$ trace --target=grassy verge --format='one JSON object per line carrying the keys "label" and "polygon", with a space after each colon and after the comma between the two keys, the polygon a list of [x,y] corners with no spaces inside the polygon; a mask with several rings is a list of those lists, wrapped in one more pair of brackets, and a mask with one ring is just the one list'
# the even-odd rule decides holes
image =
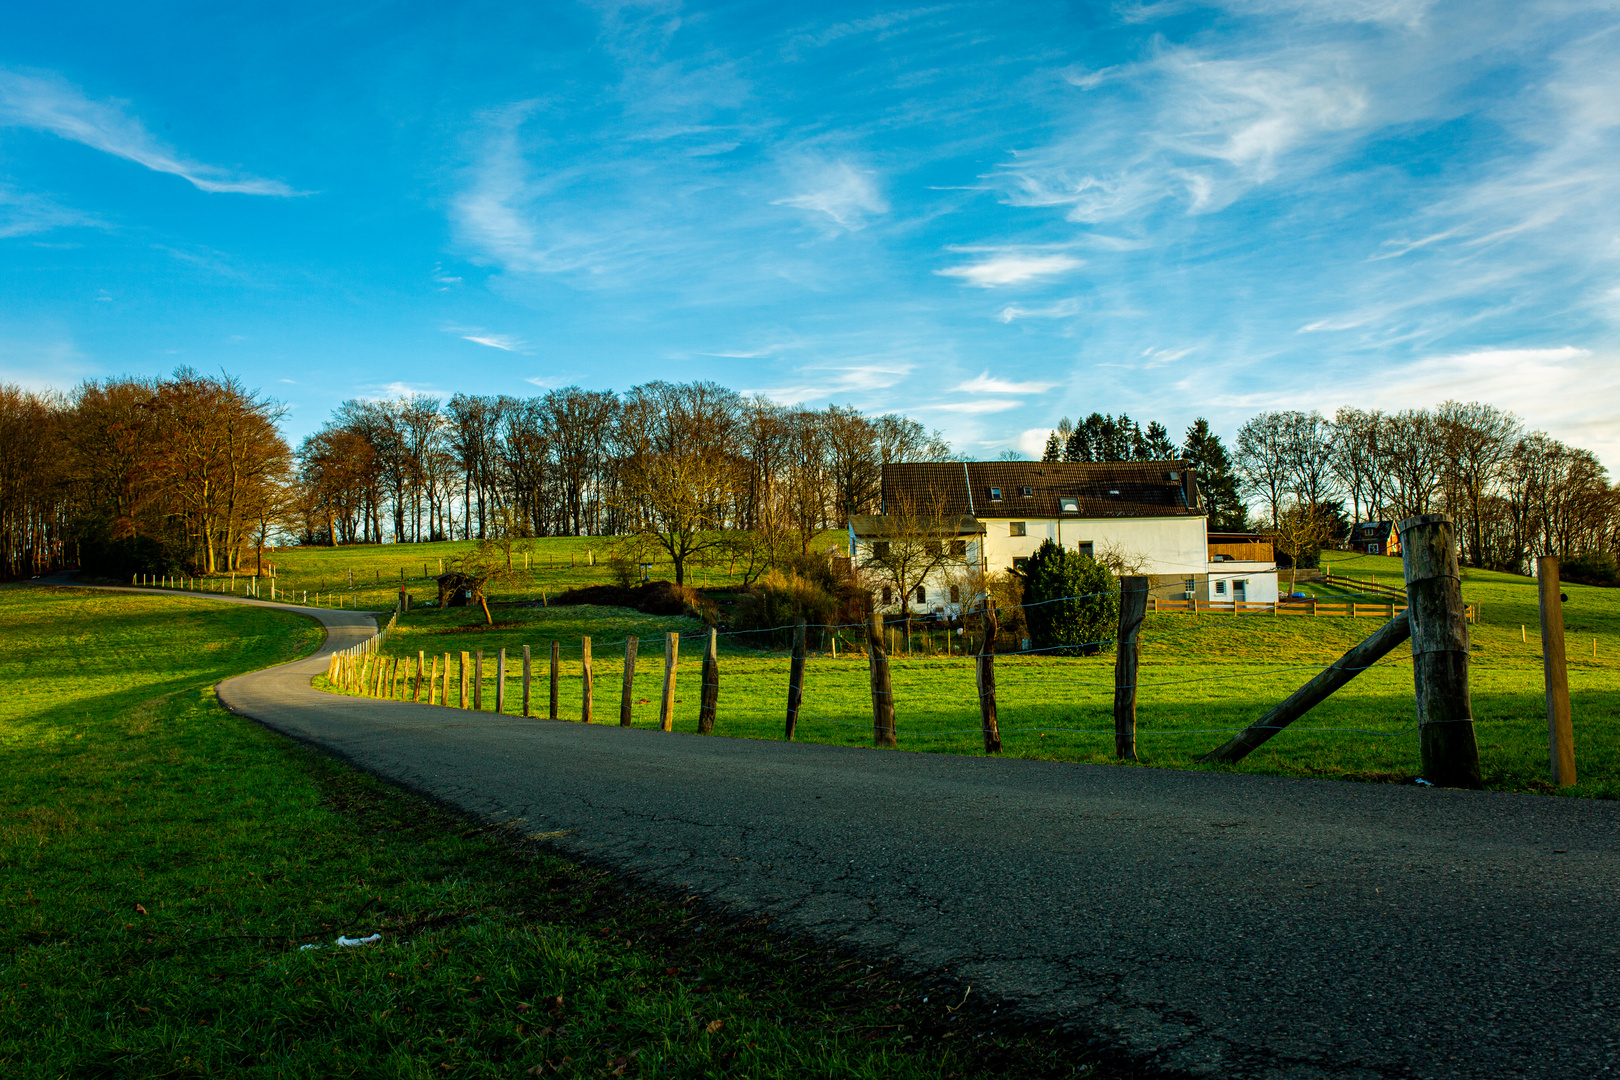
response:
{"label": "grassy verge", "polygon": [[[680,897],[654,897],[620,887],[608,876],[531,850],[537,840],[476,828],[222,711],[208,687],[221,676],[305,653],[318,634],[306,621],[273,611],[167,597],[4,587],[0,607],[8,647],[0,655],[0,898],[0,1074],[23,1077],[349,1076],[1083,1076],[1086,1063],[1054,1042],[998,1034],[973,1003],[960,1010],[879,968],[774,938],[761,926],[716,925]],[[346,949],[333,939],[375,933],[380,943]]]}
{"label": "grassy verge", "polygon": [[[1138,708],[1139,750],[1143,765],[1201,769],[1194,759],[1249,723],[1378,626],[1374,618],[1155,614],[1147,618]],[[480,614],[459,609],[411,612],[387,644],[390,655],[442,657],[482,649],[485,654],[485,708],[493,707],[494,656],[501,647],[509,651],[507,711],[520,711],[516,658],[527,643],[544,673],[550,640],[563,644],[560,715],[577,719],[581,707],[580,636],[593,636],[596,718],[617,722],[624,637],[642,639],[632,711],[636,725],[656,725],[665,630],[685,634],[677,676],[676,729],[695,731],[702,629],[692,620],[656,618],[617,608],[497,607],[497,627],[482,627]],[[1469,571],[1464,578],[1464,598],[1480,604],[1484,620],[1472,628],[1472,695],[1487,784],[1501,790],[1546,791],[1547,753],[1535,582],[1511,575]],[[1409,657],[1401,649],[1237,766],[1238,771],[1393,782],[1412,780],[1419,772]],[[998,659],[998,697],[1006,754],[1061,760],[1113,763],[1112,656],[1087,658],[1007,656]],[[1569,585],[1566,617],[1580,785],[1563,794],[1620,797],[1620,591]],[[892,669],[902,748],[959,753],[981,752],[976,686],[969,660],[919,656],[896,659]],[[750,635],[722,636],[721,700],[716,735],[781,739],[786,702],[787,660],[781,653],[753,648]],[[825,645],[808,660],[804,708],[797,739],[862,747],[872,742],[866,663],[860,656],[833,658]],[[1399,559],[1361,558],[1351,564],[1360,574],[1399,575]]]}

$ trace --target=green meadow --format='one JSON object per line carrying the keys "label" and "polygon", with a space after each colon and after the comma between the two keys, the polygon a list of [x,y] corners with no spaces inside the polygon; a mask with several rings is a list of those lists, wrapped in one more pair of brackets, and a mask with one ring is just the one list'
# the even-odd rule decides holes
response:
{"label": "green meadow", "polygon": [[[1201,768],[1195,759],[1256,718],[1378,626],[1372,617],[1151,614],[1146,621],[1138,708],[1138,749],[1142,766]],[[676,669],[675,729],[696,731],[699,663],[706,631],[693,619],[652,617],[623,609],[539,606],[538,600],[510,600],[494,608],[496,627],[483,627],[481,614],[463,609],[413,611],[401,619],[383,654],[459,666],[461,652],[484,651],[485,709],[494,708],[495,656],[508,650],[506,711],[521,713],[518,655],[527,644],[534,658],[534,712],[545,712],[551,640],[562,646],[560,718],[579,719],[581,708],[580,640],[593,638],[593,711],[596,722],[618,723],[625,639],[640,639],[632,704],[634,725],[657,725],[666,631],[682,633]],[[1486,783],[1499,790],[1549,791],[1536,584],[1530,578],[1485,571],[1464,571],[1464,599],[1479,606],[1481,621],[1472,628],[1472,695]],[[1409,658],[1400,649],[1234,768],[1238,771],[1390,782],[1408,782],[1420,774]],[[1005,754],[1057,760],[1113,763],[1112,656],[1085,658],[1009,654],[997,660],[998,702]],[[1564,794],[1620,796],[1620,591],[1566,584],[1568,660],[1580,784]],[[892,663],[900,746],[907,751],[982,753],[972,661],[945,654],[938,631]],[[715,735],[781,739],[784,734],[788,662],[782,650],[764,647],[756,634],[721,634],[721,695]],[[858,655],[832,655],[833,643],[813,633],[797,740],[864,747],[872,743],[866,660]],[[1336,573],[1400,584],[1400,559],[1327,553]],[[1352,593],[1354,586],[1323,584],[1307,587],[1325,597]]]}
{"label": "green meadow", "polygon": [[[212,1077],[817,1076],[850,1077],[1086,1076],[1089,1060],[1057,1042],[1001,1032],[975,1003],[961,1009],[872,965],[771,936],[761,924],[722,924],[681,897],[650,896],[538,850],[522,838],[464,822],[224,711],[212,693],[218,678],[304,655],[321,640],[318,628],[297,615],[188,597],[13,586],[0,588],[0,807],[0,1074],[9,1077]],[[382,934],[374,944],[341,948],[335,939]]]}

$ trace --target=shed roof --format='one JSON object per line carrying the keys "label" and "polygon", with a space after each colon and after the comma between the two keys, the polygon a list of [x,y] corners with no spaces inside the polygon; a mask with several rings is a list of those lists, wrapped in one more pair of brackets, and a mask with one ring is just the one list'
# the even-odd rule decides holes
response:
{"label": "shed roof", "polygon": [[[937,500],[943,513],[988,518],[1083,518],[1203,516],[1204,512],[1191,467],[1183,460],[1164,461],[1067,463],[1012,461],[894,464],[883,466],[883,495],[886,509],[905,499],[923,505]],[[1065,508],[1062,499],[1075,499],[1073,511]]]}
{"label": "shed roof", "polygon": [[[875,515],[850,515],[849,520],[850,531],[857,537],[878,537],[894,535],[898,524],[893,518]],[[986,532],[984,525],[974,517],[963,515],[950,515],[940,520],[941,530],[935,535],[980,535]]]}

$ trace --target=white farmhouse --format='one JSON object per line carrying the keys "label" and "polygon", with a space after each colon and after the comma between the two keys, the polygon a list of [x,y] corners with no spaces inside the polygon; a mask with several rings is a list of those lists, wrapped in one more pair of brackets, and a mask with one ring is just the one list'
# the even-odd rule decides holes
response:
{"label": "white farmhouse", "polygon": [[[951,543],[966,563],[987,574],[1018,568],[1046,541],[1132,569],[1149,577],[1152,594],[1162,600],[1273,602],[1277,599],[1275,562],[1246,559],[1230,567],[1222,554],[1213,566],[1206,516],[1192,469],[1183,461],[1075,463],[997,461],[884,465],[882,516],[852,516],[849,525],[849,555],[857,567],[872,561],[874,545],[888,543],[903,508],[930,507],[932,518],[940,522],[940,543]],[[961,586],[943,572],[906,599],[914,611],[952,612],[964,602]],[[898,607],[900,597],[883,597],[885,608]]]}

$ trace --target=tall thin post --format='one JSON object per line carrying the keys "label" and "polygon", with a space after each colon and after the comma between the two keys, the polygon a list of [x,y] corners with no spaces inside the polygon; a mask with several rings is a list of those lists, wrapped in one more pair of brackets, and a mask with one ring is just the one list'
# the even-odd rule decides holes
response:
{"label": "tall thin post", "polygon": [[712,735],[714,727],[719,689],[717,647],[717,630],[710,628],[701,671],[702,687],[701,686],[698,729],[700,735]]}
{"label": "tall thin post", "polygon": [[984,745],[986,754],[1001,752],[1001,743],[999,732],[994,667],[995,643],[999,628],[996,610],[990,598],[986,596],[983,607],[983,624],[984,638],[976,663],[978,689]]}
{"label": "tall thin post", "polygon": [[1471,711],[1468,670],[1469,636],[1465,610],[1460,593],[1460,578],[1452,523],[1446,515],[1432,514],[1405,519],[1399,525],[1407,590],[1423,777],[1438,786],[1472,788],[1482,787],[1477,743]]}
{"label": "tall thin post", "polygon": [[870,683],[874,725],[874,745],[880,747],[895,747],[897,743],[894,715],[894,706],[887,651],[885,647],[882,615],[877,610],[868,614],[867,627]]}
{"label": "tall thin post", "polygon": [[437,695],[439,675],[438,659],[436,655],[430,669],[428,680],[428,694],[427,703],[432,705],[437,703]]}
{"label": "tall thin post", "polygon": [[1135,733],[1137,687],[1140,652],[1138,636],[1146,611],[1149,582],[1145,576],[1126,576],[1120,578],[1121,592],[1119,628],[1116,639],[1114,714],[1117,758],[1136,761]]}
{"label": "tall thin post", "polygon": [[592,697],[593,679],[591,641],[591,637],[582,637],[582,684],[581,721],[585,723],[591,723],[593,716],[593,704]]}
{"label": "tall thin post", "polygon": [[475,653],[475,660],[473,680],[473,710],[482,711],[483,651],[479,648]]}
{"label": "tall thin post", "polygon": [[556,720],[560,719],[559,708],[560,650],[560,642],[552,641],[550,648],[549,700],[549,719]]}
{"label": "tall thin post", "polygon": [[500,714],[504,713],[505,701],[505,686],[506,650],[502,647],[497,654],[497,660],[495,690],[495,713]]}
{"label": "tall thin post", "polygon": [[796,724],[802,702],[805,665],[806,620],[801,618],[796,621],[793,632],[789,682],[785,728],[785,739],[790,742],[794,739]]}
{"label": "tall thin post", "polygon": [[459,707],[463,709],[468,708],[470,665],[470,657],[468,652],[462,651],[460,655],[460,666],[459,670],[460,682],[460,694]]}
{"label": "tall thin post", "polygon": [[1573,742],[1572,721],[1567,675],[1559,559],[1553,555],[1536,559],[1543,657],[1545,698],[1549,735],[1550,779],[1555,786],[1573,786],[1577,781]]}
{"label": "tall thin post", "polygon": [[524,645],[522,653],[522,715],[526,718],[531,717],[531,650],[529,645]]}
{"label": "tall thin post", "polygon": [[639,639],[632,636],[626,639],[620,711],[620,727],[631,727],[634,692],[633,688]]}
{"label": "tall thin post", "polygon": [[665,635],[665,666],[660,708],[660,729],[667,732],[673,730],[673,711],[679,643],[679,633],[670,632]]}
{"label": "tall thin post", "polygon": [[443,656],[444,665],[443,678],[441,686],[441,706],[450,707],[451,685],[451,653],[447,652]]}

